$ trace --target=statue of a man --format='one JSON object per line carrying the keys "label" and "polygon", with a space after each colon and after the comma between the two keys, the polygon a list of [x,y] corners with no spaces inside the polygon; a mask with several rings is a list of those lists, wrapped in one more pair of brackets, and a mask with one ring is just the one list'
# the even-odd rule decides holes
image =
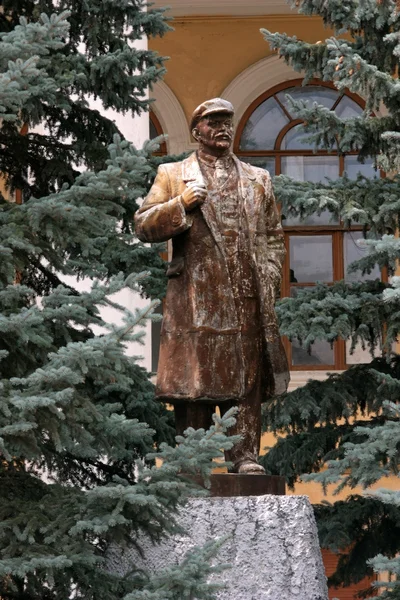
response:
{"label": "statue of a man", "polygon": [[264,473],[263,468],[257,463],[261,431],[261,403],[272,395],[285,392],[289,379],[286,357],[280,338],[274,310],[275,295],[280,283],[285,250],[283,235],[268,172],[240,161],[231,151],[233,136],[233,106],[226,100],[215,98],[204,102],[194,110],[190,129],[200,148],[184,161],[160,165],[153,187],[136,215],[136,231],[140,240],[147,242],[159,242],[172,239],[173,255],[167,274],[169,278],[162,327],[156,394],[159,399],[174,405],[177,432],[181,433],[189,426],[207,429],[211,424],[211,416],[218,405],[222,414],[232,406],[238,406],[237,422],[232,434],[241,434],[242,439],[225,457],[234,464],[233,471],[239,473]]}

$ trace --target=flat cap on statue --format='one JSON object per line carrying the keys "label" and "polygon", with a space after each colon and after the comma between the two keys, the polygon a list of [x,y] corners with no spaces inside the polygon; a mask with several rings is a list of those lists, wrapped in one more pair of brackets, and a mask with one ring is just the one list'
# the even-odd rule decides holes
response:
{"label": "flat cap on statue", "polygon": [[212,98],[214,99],[207,100],[198,106],[193,112],[190,125],[190,129],[193,129],[201,119],[210,114],[215,113],[219,113],[224,112],[233,115],[234,111],[233,105],[228,101],[221,98]]}

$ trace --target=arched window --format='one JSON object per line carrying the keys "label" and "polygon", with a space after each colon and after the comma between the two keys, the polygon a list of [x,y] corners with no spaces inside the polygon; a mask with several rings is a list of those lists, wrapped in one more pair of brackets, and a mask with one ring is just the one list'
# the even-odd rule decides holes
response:
{"label": "arched window", "polygon": [[[356,178],[359,172],[369,177],[380,176],[373,168],[372,162],[362,164],[357,161],[357,152],[352,152],[344,155],[324,150],[315,151],[313,146],[302,141],[306,135],[299,120],[292,113],[286,97],[286,93],[298,100],[315,101],[336,112],[341,118],[349,118],[362,113],[364,106],[363,100],[348,92],[343,93],[324,83],[315,80],[306,86],[301,86],[301,80],[295,80],[276,87],[261,96],[248,108],[239,125],[235,142],[234,150],[241,160],[266,169],[273,175],[285,174],[301,181],[324,181],[326,177],[334,179],[346,172],[349,178]],[[363,256],[363,252],[355,242],[362,237],[362,227],[356,226],[346,230],[339,221],[332,222],[330,211],[304,219],[282,216],[287,251],[281,292],[283,296],[295,296],[299,288],[309,287],[318,282],[332,283],[337,280],[345,279],[349,281],[380,278],[381,274],[378,268],[368,275],[346,274],[348,264]],[[337,341],[332,348],[328,342],[318,341],[312,347],[311,354],[294,341],[291,345],[286,339],[285,345],[292,370],[322,369],[345,369],[347,365],[357,362],[370,362],[371,356],[359,349],[351,356],[349,352],[350,345],[341,340]]]}

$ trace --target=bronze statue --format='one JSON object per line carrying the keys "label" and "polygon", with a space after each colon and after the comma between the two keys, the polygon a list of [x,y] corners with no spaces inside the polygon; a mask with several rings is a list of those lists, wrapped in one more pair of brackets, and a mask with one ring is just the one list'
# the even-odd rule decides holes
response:
{"label": "bronze statue", "polygon": [[136,231],[140,240],[147,242],[157,242],[172,239],[173,257],[167,272],[169,279],[162,328],[156,394],[159,399],[174,405],[177,431],[181,433],[189,426],[208,429],[216,405],[224,412],[234,405],[238,406],[237,422],[232,434],[241,433],[242,439],[225,457],[234,464],[233,471],[239,473],[264,473],[263,468],[257,463],[261,428],[261,403],[272,395],[285,392],[289,379],[286,357],[281,341],[274,311],[275,294],[280,285],[285,249],[283,235],[268,172],[240,161],[230,150],[233,138],[233,106],[226,100],[217,98],[203,102],[194,112],[191,121],[191,131],[199,146],[198,150],[183,161],[161,165],[154,183],[142,206],[136,213]]}

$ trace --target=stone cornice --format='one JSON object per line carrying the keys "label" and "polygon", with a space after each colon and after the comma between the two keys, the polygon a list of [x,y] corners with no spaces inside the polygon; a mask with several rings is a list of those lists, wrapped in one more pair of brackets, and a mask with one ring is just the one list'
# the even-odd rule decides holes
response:
{"label": "stone cornice", "polygon": [[247,1],[241,0],[192,0],[189,2],[186,0],[169,0],[166,4],[165,0],[153,0],[153,6],[158,7],[162,7],[167,4],[170,7],[170,13],[175,17],[202,15],[210,15],[247,16],[277,14],[296,14],[284,0],[251,0]]}

